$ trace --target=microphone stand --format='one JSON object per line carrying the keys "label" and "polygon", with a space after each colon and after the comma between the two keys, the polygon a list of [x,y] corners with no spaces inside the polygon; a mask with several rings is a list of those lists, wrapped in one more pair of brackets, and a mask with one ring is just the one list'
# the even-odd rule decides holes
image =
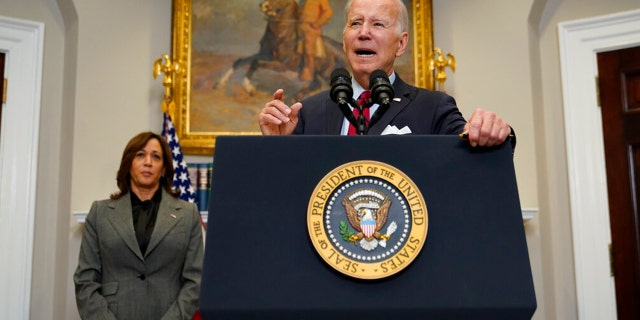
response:
{"label": "microphone stand", "polygon": [[[351,98],[351,100],[343,99],[339,99],[338,104],[339,107],[346,119],[355,127],[357,135],[366,135],[368,131],[368,128],[366,124],[366,120],[364,116],[363,107],[359,106],[355,99]],[[358,109],[359,113],[358,117],[356,118],[353,113],[349,106],[353,107]]]}
{"label": "microphone stand", "polygon": [[370,102],[368,101],[362,106],[360,106],[353,98],[352,105],[353,106],[359,110],[356,128],[356,133],[359,135],[366,135],[371,124],[369,123],[367,126],[365,115],[364,117],[364,112],[365,106],[370,108]]}

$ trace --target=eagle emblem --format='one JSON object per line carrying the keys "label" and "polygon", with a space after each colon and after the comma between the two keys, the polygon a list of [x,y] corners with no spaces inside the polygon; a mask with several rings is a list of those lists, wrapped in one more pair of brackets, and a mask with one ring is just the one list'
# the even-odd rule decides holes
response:
{"label": "eagle emblem", "polygon": [[392,233],[396,230],[397,226],[395,222],[391,222],[385,233],[381,233],[382,228],[386,225],[391,204],[391,198],[373,189],[358,189],[347,195],[343,198],[342,203],[346,211],[347,220],[349,224],[356,232],[346,230],[346,224],[343,224],[341,232],[345,240],[361,246],[365,251],[372,251],[379,245],[386,248],[386,243],[390,238]]}

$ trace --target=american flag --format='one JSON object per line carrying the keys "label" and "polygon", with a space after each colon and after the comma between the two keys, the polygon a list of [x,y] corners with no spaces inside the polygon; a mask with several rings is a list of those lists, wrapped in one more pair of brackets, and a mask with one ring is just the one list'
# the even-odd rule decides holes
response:
{"label": "american flag", "polygon": [[[172,121],[170,117],[167,113],[163,113],[164,117],[162,135],[167,141],[172,151],[173,165],[174,169],[173,186],[175,190],[180,190],[180,199],[190,202],[196,202],[196,195],[195,191],[191,185],[186,163],[184,160],[182,150]],[[203,246],[206,236],[206,226],[201,214],[200,219],[203,236]],[[198,309],[197,309],[191,320],[202,320],[202,317]]]}
{"label": "american flag", "polygon": [[[167,141],[172,151],[173,165],[174,169],[173,186],[175,190],[180,190],[180,199],[190,202],[196,202],[196,195],[195,191],[191,185],[186,163],[183,157],[182,149],[180,145],[179,140],[176,134],[174,125],[170,117],[167,113],[164,113],[164,117],[162,135]],[[201,214],[200,219],[203,237],[203,246],[206,238],[206,225]]]}
{"label": "american flag", "polygon": [[191,184],[187,168],[187,164],[184,160],[182,150],[171,119],[167,113],[164,113],[164,117],[162,135],[167,141],[172,151],[173,164],[174,170],[173,185],[174,189],[180,191],[180,199],[190,202],[196,202],[196,193]]}

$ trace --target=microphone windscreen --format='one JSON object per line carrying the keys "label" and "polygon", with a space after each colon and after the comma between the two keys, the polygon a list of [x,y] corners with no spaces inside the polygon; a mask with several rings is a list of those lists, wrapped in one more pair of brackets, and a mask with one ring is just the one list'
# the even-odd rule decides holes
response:
{"label": "microphone windscreen", "polygon": [[369,86],[371,93],[372,101],[381,105],[387,105],[394,96],[394,90],[387,75],[384,71],[378,69],[374,71],[370,74],[370,81]]}
{"label": "microphone windscreen", "polygon": [[338,68],[333,71],[331,75],[330,92],[330,96],[333,101],[339,103],[343,103],[352,97],[353,91],[351,84],[351,77],[348,71],[344,68]]}
{"label": "microphone windscreen", "polygon": [[350,73],[344,68],[336,68],[332,73],[330,78],[333,83],[336,79],[343,77],[346,77],[348,80],[350,77]]}
{"label": "microphone windscreen", "polygon": [[374,82],[376,79],[381,78],[389,82],[387,74],[383,70],[377,69],[370,74],[370,83]]}

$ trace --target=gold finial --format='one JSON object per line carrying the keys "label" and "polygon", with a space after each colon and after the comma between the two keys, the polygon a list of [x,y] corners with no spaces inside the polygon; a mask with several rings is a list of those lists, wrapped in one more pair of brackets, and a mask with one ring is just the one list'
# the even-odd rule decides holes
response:
{"label": "gold finial", "polygon": [[163,85],[165,89],[165,93],[164,98],[162,105],[162,111],[166,113],[173,110],[171,110],[174,103],[172,98],[173,84],[173,78],[174,74],[178,74],[181,70],[180,65],[177,61],[173,61],[167,54],[162,54],[162,58],[157,59],[154,63],[153,68],[153,75],[154,79],[158,77],[162,72],[164,74]]}
{"label": "gold finial", "polygon": [[455,72],[455,57],[450,53],[447,54],[447,59],[446,60],[440,48],[436,47],[433,52],[429,56],[429,67],[431,71],[436,70],[436,90],[441,91],[445,91],[444,83],[445,83],[447,77],[445,71],[447,65],[451,70]]}

